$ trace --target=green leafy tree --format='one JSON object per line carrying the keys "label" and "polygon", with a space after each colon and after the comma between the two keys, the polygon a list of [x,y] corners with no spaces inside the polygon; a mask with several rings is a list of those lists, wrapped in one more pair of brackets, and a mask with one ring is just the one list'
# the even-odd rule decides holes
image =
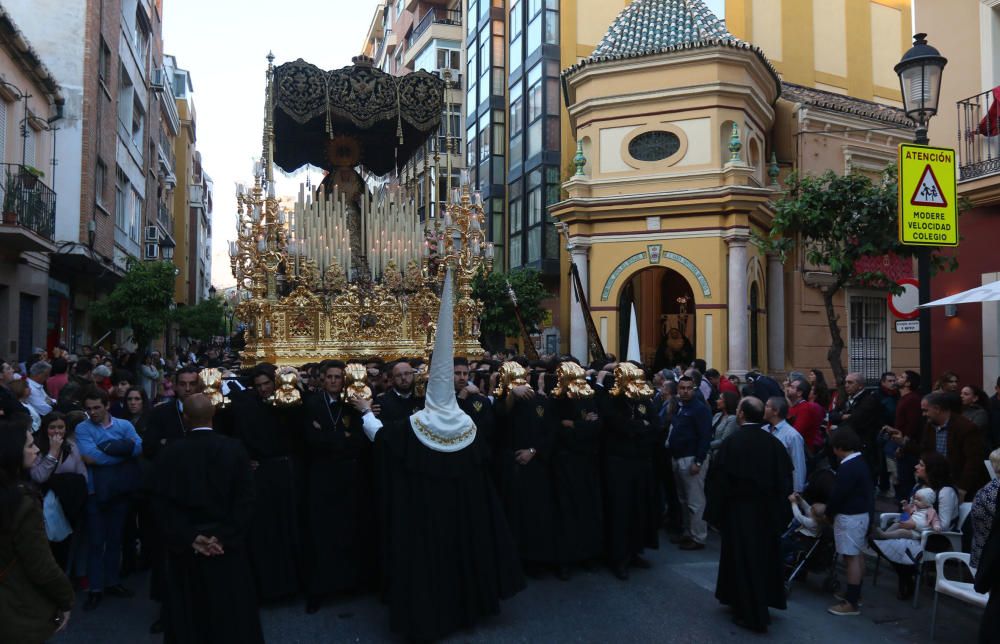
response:
{"label": "green leafy tree", "polygon": [[132,261],[122,279],[107,296],[91,305],[90,311],[97,323],[110,328],[129,328],[136,343],[140,349],[146,348],[151,341],[162,334],[170,318],[170,308],[173,301],[175,269],[172,263],[163,261],[153,262]]}
{"label": "green leafy tree", "polygon": [[[902,289],[883,271],[859,271],[858,261],[868,257],[877,257],[891,254],[912,258],[921,250],[917,247],[903,245],[898,241],[897,174],[895,166],[890,166],[876,183],[861,174],[839,175],[830,171],[818,177],[793,174],[788,178],[784,197],[775,203],[775,214],[769,235],[759,240],[764,250],[776,252],[784,259],[796,246],[807,261],[831,273],[829,284],[821,289],[831,342],[826,356],[839,387],[847,375],[841,358],[845,344],[834,304],[835,296],[847,285],[860,285],[899,293]],[[954,258],[940,254],[940,249],[930,249],[932,271],[954,269],[957,264]]]}
{"label": "green leafy tree", "polygon": [[191,306],[179,307],[175,309],[173,319],[178,325],[180,335],[194,339],[207,340],[213,336],[224,334],[225,325],[225,315],[222,298],[209,298]]}
{"label": "green leafy tree", "polygon": [[488,348],[495,349],[503,348],[505,337],[519,337],[521,333],[507,286],[508,280],[515,293],[522,318],[530,334],[537,331],[537,325],[543,320],[545,312],[539,303],[548,295],[541,281],[539,273],[533,270],[520,270],[507,273],[502,273],[497,271],[486,274],[482,272],[476,275],[473,281],[473,295],[485,304],[480,323],[483,344]]}

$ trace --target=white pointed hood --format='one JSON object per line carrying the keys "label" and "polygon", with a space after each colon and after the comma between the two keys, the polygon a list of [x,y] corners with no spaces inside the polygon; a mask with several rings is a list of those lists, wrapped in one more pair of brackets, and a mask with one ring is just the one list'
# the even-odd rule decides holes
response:
{"label": "white pointed hood", "polygon": [[641,363],[641,357],[638,333],[637,319],[634,304],[632,304],[630,311],[630,322],[627,347],[626,360]]}
{"label": "white pointed hood", "polygon": [[461,450],[473,442],[476,434],[476,427],[473,421],[457,404],[454,386],[454,335],[452,270],[448,268],[442,291],[433,355],[431,361],[424,408],[410,417],[410,424],[418,440],[430,449],[441,452],[453,452]]}

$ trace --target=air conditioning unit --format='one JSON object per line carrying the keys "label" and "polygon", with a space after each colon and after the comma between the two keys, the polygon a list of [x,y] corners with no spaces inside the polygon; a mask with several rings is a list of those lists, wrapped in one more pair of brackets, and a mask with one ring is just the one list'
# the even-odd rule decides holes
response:
{"label": "air conditioning unit", "polygon": [[159,255],[159,243],[146,243],[144,246],[144,258],[148,260],[157,259]]}
{"label": "air conditioning unit", "polygon": [[150,85],[151,89],[158,91],[162,91],[164,88],[166,74],[164,69],[160,68],[161,69],[153,69],[151,76]]}
{"label": "air conditioning unit", "polygon": [[144,237],[145,241],[150,242],[159,242],[159,237],[157,227],[154,225],[145,226],[145,233]]}

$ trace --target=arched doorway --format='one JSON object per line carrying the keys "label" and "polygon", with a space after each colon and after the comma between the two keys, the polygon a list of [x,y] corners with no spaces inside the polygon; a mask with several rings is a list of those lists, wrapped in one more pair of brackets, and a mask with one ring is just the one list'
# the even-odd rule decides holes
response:
{"label": "arched doorway", "polygon": [[678,272],[667,268],[654,266],[642,270],[632,276],[622,288],[619,295],[618,359],[626,359],[631,305],[635,305],[642,363],[655,369],[671,368],[677,364],[687,366],[695,358],[696,334],[694,294],[686,279]]}

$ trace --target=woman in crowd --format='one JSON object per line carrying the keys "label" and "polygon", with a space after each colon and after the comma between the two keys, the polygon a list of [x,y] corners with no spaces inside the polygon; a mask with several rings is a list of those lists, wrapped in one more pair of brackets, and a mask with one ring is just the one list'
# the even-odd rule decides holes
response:
{"label": "woman in crowd", "polygon": [[728,436],[739,427],[736,416],[736,411],[739,401],[739,395],[729,391],[725,391],[720,394],[716,404],[717,411],[713,418],[712,424],[713,432],[713,438],[709,448],[714,453]]}
{"label": "woman in crowd", "polygon": [[24,482],[24,472],[33,465],[39,453],[25,420],[0,422],[0,580],[0,641],[33,644],[44,642],[67,626],[74,597],[71,584],[54,559],[46,538],[41,501]]}
{"label": "woman in crowd", "polygon": [[976,425],[985,438],[989,431],[990,425],[989,406],[990,408],[989,398],[983,390],[974,385],[966,385],[961,388],[960,393],[962,405],[962,413],[965,417]]}
{"label": "woman in crowd", "polygon": [[[934,490],[937,496],[936,509],[943,530],[954,530],[958,518],[959,502],[958,494],[951,480],[949,465],[947,459],[938,452],[925,452],[914,469],[917,482],[914,492],[923,487],[928,487]],[[897,573],[899,584],[897,597],[901,600],[911,599],[915,590],[915,579],[918,567],[914,563],[922,553],[920,541],[911,539],[883,539],[873,541],[872,545],[876,552],[892,564]],[[907,504],[913,501],[907,500]]]}
{"label": "woman in crowd", "polygon": [[[969,550],[969,564],[974,569],[979,568],[979,558],[983,552],[983,547],[993,525],[993,518],[996,514],[997,508],[997,490],[1000,490],[1000,478],[995,478],[984,486],[976,493],[976,497],[972,502],[972,546]],[[1000,449],[994,449],[990,454],[990,463],[993,467],[993,472],[1000,472]]]}
{"label": "woman in crowd", "polygon": [[23,411],[26,414],[31,418],[31,431],[36,432],[40,426],[41,418],[38,413],[28,402],[31,392],[26,380],[22,379],[11,382],[8,388]]}
{"label": "woman in crowd", "polygon": [[124,397],[125,409],[125,419],[131,422],[140,436],[144,435],[150,409],[149,399],[144,388],[138,386],[134,386],[127,389]]}
{"label": "woman in crowd", "polygon": [[[41,419],[40,429],[35,433],[35,443],[40,452],[30,470],[30,478],[44,491],[52,491],[58,501],[71,528],[75,531],[82,517],[87,497],[87,469],[76,443],[74,431],[75,427],[82,419],[78,418],[73,422],[60,412],[52,412]],[[68,538],[58,542],[50,542],[55,558],[64,570],[68,562],[72,539]]]}
{"label": "woman in crowd", "polygon": [[939,377],[934,386],[934,391],[940,391],[952,393],[959,393],[959,378],[957,374],[950,371],[946,371]]}
{"label": "woman in crowd", "polygon": [[152,353],[147,353],[144,358],[142,364],[139,369],[139,384],[145,392],[147,400],[156,400],[162,375],[159,370],[158,366],[154,361],[154,357]]}
{"label": "woman in crowd", "polygon": [[827,412],[831,410],[836,406],[837,400],[837,390],[832,391],[826,381],[823,372],[818,369],[812,369],[808,372],[807,379],[811,387],[809,400],[818,404]]}

